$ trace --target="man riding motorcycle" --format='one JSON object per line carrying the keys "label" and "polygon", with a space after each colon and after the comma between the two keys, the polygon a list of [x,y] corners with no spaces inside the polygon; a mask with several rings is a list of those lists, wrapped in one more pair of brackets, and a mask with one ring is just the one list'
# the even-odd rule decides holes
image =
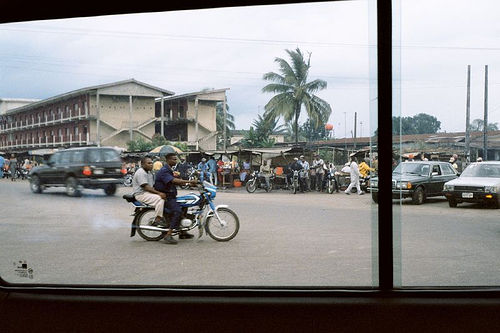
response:
{"label": "man riding motorcycle", "polygon": [[[165,156],[166,160],[166,164],[158,171],[154,185],[155,189],[166,194],[165,203],[165,207],[171,212],[170,227],[163,241],[168,244],[177,244],[177,241],[172,236],[173,230],[179,228],[180,218],[182,212],[180,204],[176,201],[177,191],[176,185],[180,186],[189,184],[195,186],[198,181],[196,180],[185,180],[175,177],[172,169],[177,163],[177,155],[174,153],[170,153]],[[181,232],[179,236],[180,239],[186,239],[194,237],[194,236],[185,232]]]}

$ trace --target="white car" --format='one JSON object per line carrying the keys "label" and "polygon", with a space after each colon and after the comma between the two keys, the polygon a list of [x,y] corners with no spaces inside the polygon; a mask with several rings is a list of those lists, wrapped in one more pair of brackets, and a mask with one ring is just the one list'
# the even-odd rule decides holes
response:
{"label": "white car", "polygon": [[448,182],[444,184],[443,192],[447,199],[450,207],[456,207],[458,203],[466,202],[483,203],[500,209],[500,161],[488,161],[484,162],[471,163],[457,179]]}

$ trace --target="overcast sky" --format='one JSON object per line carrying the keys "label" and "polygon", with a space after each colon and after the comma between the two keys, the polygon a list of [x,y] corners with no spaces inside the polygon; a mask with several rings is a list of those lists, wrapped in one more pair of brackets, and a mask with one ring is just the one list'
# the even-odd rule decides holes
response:
{"label": "overcast sky", "polygon": [[[304,53],[312,52],[309,80],[320,78],[328,82],[328,88],[316,94],[331,104],[333,112],[329,122],[334,124],[336,137],[352,136],[354,112],[358,112],[358,136],[367,136],[370,119],[370,84],[376,84],[370,76],[370,48],[375,44],[371,37],[375,28],[369,24],[369,1],[343,1],[336,2],[198,10],[27,22],[0,25],[0,97],[45,99],[55,95],[90,86],[132,78],[181,94],[208,88],[229,88],[228,99],[230,111],[235,117],[237,129],[247,129],[272,95],[260,92],[266,82],[261,79],[264,73],[278,70],[273,58],[287,56],[284,50],[299,47]],[[472,65],[471,98],[471,120],[483,117],[484,65],[489,65],[489,121],[500,123],[500,21],[500,4],[493,0],[403,0],[394,6],[400,9],[400,29],[396,27],[396,38],[401,37],[400,82],[401,113],[404,117],[423,112],[437,117],[444,131],[463,131],[465,127],[466,80],[467,64]]]}

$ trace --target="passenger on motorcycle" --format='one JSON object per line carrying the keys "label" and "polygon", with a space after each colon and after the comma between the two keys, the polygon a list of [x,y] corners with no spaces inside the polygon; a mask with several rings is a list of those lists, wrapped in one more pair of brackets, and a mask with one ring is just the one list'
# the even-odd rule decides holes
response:
{"label": "passenger on motorcycle", "polygon": [[[166,160],[166,164],[160,169],[156,175],[156,179],[153,187],[166,195],[165,204],[166,208],[170,211],[171,216],[170,221],[170,227],[164,239],[165,243],[170,244],[177,244],[177,241],[172,237],[173,230],[179,228],[180,217],[182,212],[180,204],[176,201],[177,191],[176,185],[180,186],[189,184],[193,186],[197,184],[197,180],[184,180],[179,178],[175,178],[173,168],[177,163],[177,155],[174,153],[170,153],[165,156]],[[194,236],[186,232],[178,234],[180,239],[186,239],[194,237]]]}
{"label": "passenger on motorcycle", "polygon": [[155,222],[157,224],[162,224],[164,207],[166,194],[159,191],[154,188],[154,176],[152,172],[153,164],[151,157],[143,157],[141,160],[141,167],[135,173],[132,180],[133,194],[137,200],[145,204],[150,205],[155,207],[155,215],[156,213]]}

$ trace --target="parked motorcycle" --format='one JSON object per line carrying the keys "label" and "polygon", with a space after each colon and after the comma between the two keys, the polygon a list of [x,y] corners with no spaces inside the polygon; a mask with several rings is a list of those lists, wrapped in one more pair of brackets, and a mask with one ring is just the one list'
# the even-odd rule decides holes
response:
{"label": "parked motorcycle", "polygon": [[[190,167],[187,171],[187,177],[184,179],[189,180],[198,180],[200,175],[198,169],[197,171],[194,167]],[[190,187],[190,185],[188,184],[186,185],[182,185],[181,188],[184,189],[189,189]]]}
{"label": "parked motorcycle", "polygon": [[337,181],[335,177],[335,170],[334,168],[330,168],[328,172],[326,174],[326,189],[329,194],[331,194],[337,189],[338,192],[338,186]]}
{"label": "parked motorcycle", "polygon": [[293,172],[291,180],[290,189],[293,194],[296,194],[300,187],[299,171],[297,170],[293,170]]}
{"label": "parked motorcycle", "polygon": [[[219,205],[215,206],[214,202],[217,187],[205,181],[198,186],[199,194],[191,193],[187,195],[177,197],[177,202],[181,205],[182,211],[179,230],[173,232],[173,236],[177,234],[181,231],[189,231],[198,227],[198,239],[202,236],[204,230],[213,239],[217,241],[228,241],[234,238],[237,234],[239,230],[239,220],[237,215],[226,205]],[[155,225],[155,211],[153,206],[146,205],[136,200],[132,194],[127,194],[123,196],[126,201],[132,203],[135,209],[134,211],[130,237],[134,236],[136,232],[144,239],[148,241],[157,241],[164,238],[169,229]],[[164,217],[169,224],[170,219],[169,212],[166,208]]]}
{"label": "parked motorcycle", "polygon": [[128,168],[123,180],[123,185],[127,187],[128,187],[132,186],[132,182],[134,174],[135,173],[133,169],[129,168]]}
{"label": "parked motorcycle", "polygon": [[272,173],[269,179],[269,189],[267,186],[265,179],[266,178],[259,173],[255,171],[252,171],[250,175],[248,177],[245,187],[248,193],[253,193],[259,188],[265,189],[267,193],[268,192],[272,191],[274,185],[275,177],[274,173]]}

